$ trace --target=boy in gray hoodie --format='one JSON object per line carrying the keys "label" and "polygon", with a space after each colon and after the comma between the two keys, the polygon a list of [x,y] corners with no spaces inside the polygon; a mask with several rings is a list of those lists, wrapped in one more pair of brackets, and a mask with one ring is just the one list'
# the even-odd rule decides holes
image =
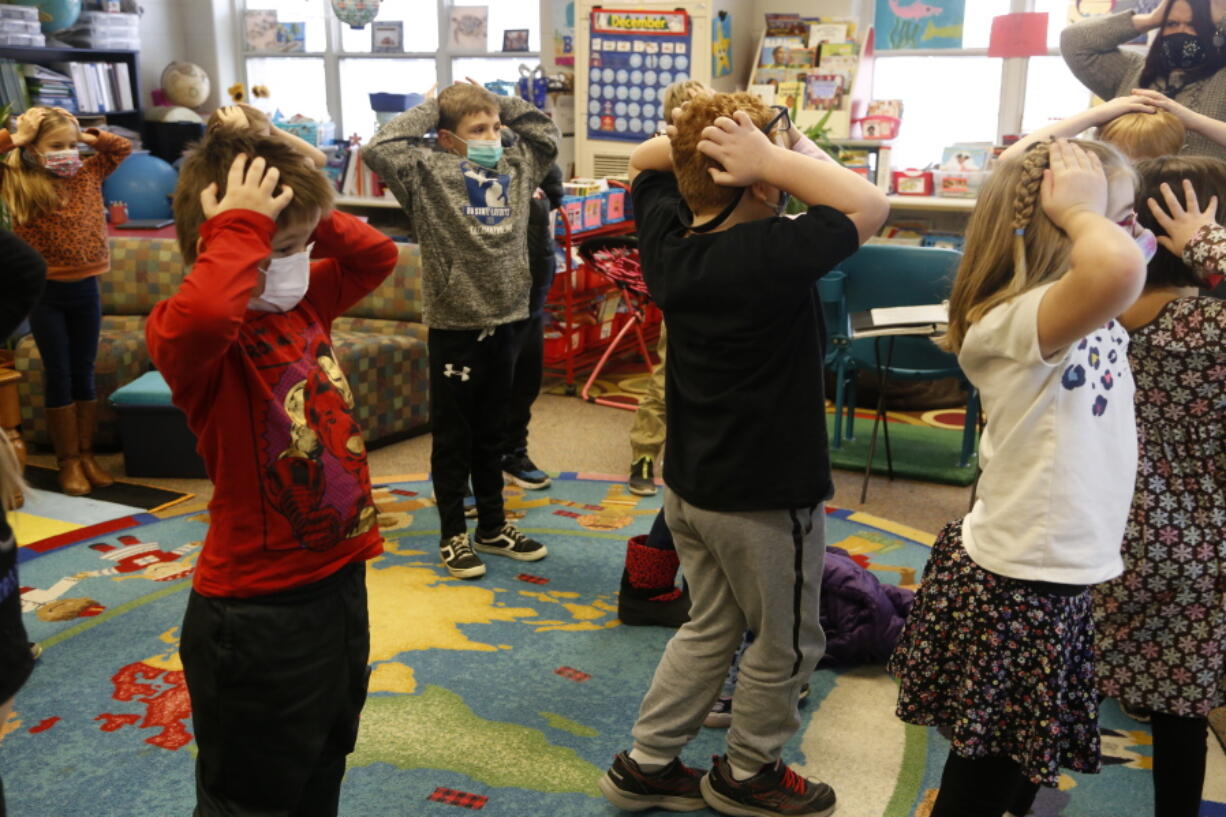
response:
{"label": "boy in gray hoodie", "polygon": [[[501,449],[513,372],[511,323],[528,318],[531,283],[526,236],[531,197],[556,157],[558,132],[552,120],[524,100],[495,96],[473,81],[444,89],[438,96],[404,113],[380,129],[362,155],[405,208],[423,256],[424,320],[428,328],[432,435],[431,469],[441,526],[440,557],[451,575],[461,578],[477,578],[487,570],[475,550],[531,562],[545,557],[546,547],[522,534],[506,521],[502,500]],[[470,476],[479,514],[475,540],[468,536],[462,503]],[[504,150],[500,136],[504,123],[519,139]],[[438,130],[438,150],[425,141],[427,133]]]}

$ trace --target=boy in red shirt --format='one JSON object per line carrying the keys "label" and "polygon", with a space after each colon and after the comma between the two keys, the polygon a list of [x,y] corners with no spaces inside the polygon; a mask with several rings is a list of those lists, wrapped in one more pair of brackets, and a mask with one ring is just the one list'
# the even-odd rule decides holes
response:
{"label": "boy in red shirt", "polygon": [[292,149],[271,139],[239,134],[210,134],[184,160],[174,204],[181,252],[192,268],[176,295],[154,307],[145,331],[151,355],[194,433],[214,487],[208,534],[197,566],[182,629],[180,651],[191,701],[198,750],[196,815],[335,815],[346,756],[353,748],[368,677],[369,635],[364,562],[382,552],[361,432],[351,416],[353,397],[331,350],[330,323],[380,284],[395,266],[399,254],[391,240],[352,217],[332,210],[332,187]]}

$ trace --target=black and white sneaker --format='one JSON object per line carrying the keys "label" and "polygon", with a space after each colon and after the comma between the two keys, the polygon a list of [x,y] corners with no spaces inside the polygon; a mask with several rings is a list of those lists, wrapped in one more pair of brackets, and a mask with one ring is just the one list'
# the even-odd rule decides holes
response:
{"label": "black and white sneaker", "polygon": [[545,545],[527,537],[510,524],[504,524],[500,531],[493,535],[485,535],[478,531],[474,545],[475,549],[482,552],[499,554],[520,561],[536,561],[544,558],[548,554]]}
{"label": "black and white sneaker", "polygon": [[443,564],[452,576],[459,578],[476,578],[486,574],[486,566],[473,550],[473,546],[467,533],[462,533],[442,540],[440,544],[440,553]]}
{"label": "black and white sneaker", "polygon": [[548,475],[534,464],[525,451],[517,451],[503,457],[502,467],[506,480],[526,490],[539,490],[549,487],[551,480]]}

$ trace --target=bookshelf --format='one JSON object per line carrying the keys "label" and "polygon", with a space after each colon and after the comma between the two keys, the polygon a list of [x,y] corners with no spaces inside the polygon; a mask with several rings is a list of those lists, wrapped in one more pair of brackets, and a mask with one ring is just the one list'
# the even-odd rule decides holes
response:
{"label": "bookshelf", "polygon": [[141,133],[143,116],[139,106],[142,100],[139,67],[139,52],[134,50],[46,47],[0,46],[0,58],[12,60],[19,63],[31,63],[54,69],[54,64],[79,62],[84,63],[121,63],[126,65],[131,85],[132,97],[137,103],[137,109],[100,112],[83,112],[78,115],[85,118],[105,117],[107,123],[121,126]]}

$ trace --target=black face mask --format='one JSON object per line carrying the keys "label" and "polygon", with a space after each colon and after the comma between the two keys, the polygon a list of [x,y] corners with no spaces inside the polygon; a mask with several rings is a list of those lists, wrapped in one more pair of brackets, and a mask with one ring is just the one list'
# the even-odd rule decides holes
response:
{"label": "black face mask", "polygon": [[1164,60],[1169,70],[1192,70],[1201,66],[1208,59],[1208,54],[1203,43],[1194,35],[1182,33],[1163,36],[1161,47]]}

